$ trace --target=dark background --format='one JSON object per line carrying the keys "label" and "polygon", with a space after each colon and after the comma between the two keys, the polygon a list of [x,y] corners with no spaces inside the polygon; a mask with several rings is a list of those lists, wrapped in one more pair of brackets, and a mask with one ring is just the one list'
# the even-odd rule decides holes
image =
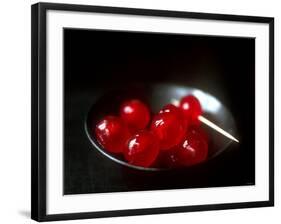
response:
{"label": "dark background", "polygon": [[[250,38],[240,38],[209,36],[203,36],[130,32],[92,30],[64,29],[64,194],[70,194],[112,192],[200,187],[250,185],[255,183],[255,93],[255,40]],[[84,126],[87,114],[91,106],[104,92],[116,88],[128,88],[133,85],[151,85],[155,83],[170,83],[196,87],[217,97],[231,112],[235,118],[240,142],[239,144],[232,144],[230,148],[214,159],[201,165],[186,169],[173,171],[151,172],[135,170],[120,165],[110,160],[94,149],[86,134]]]}

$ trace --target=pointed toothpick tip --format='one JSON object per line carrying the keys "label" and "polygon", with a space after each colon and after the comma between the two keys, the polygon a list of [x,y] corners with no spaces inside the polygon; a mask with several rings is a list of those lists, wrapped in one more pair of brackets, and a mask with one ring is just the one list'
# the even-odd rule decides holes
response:
{"label": "pointed toothpick tip", "polygon": [[200,121],[210,127],[223,135],[228,138],[238,143],[239,143],[239,140],[237,139],[227,132],[212,122],[210,121],[206,118],[200,115],[198,118]]}

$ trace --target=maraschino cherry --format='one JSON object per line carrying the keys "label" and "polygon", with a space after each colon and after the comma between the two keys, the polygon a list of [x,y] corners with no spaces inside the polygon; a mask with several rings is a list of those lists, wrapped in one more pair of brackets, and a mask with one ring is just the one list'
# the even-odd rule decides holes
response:
{"label": "maraschino cherry", "polygon": [[202,109],[199,100],[191,95],[182,98],[178,107],[172,104],[168,104],[161,109],[158,114],[155,114],[148,129],[147,127],[150,121],[150,110],[146,104],[136,99],[125,101],[120,107],[120,117],[114,116],[106,116],[97,123],[93,130],[97,140],[104,149],[112,153],[123,153],[125,160],[130,164],[143,167],[147,167],[156,166],[170,168],[189,166],[203,162],[208,158],[208,136],[201,127],[198,117],[202,114]]}
{"label": "maraschino cherry", "polygon": [[208,135],[203,128],[199,125],[191,125],[190,127],[189,125],[188,132],[192,134],[197,134],[204,138],[204,139],[208,144],[209,140],[209,136]]}
{"label": "maraschino cherry", "polygon": [[179,159],[177,154],[176,153],[177,150],[171,149],[170,150],[160,151],[160,153],[157,160],[159,167],[169,168],[173,168],[180,167]]}
{"label": "maraschino cherry", "polygon": [[182,110],[178,107],[172,104],[168,104],[166,105],[161,109],[159,113],[168,113],[170,112],[175,114],[181,121],[182,122],[183,122],[186,129],[188,126],[188,120],[186,119],[184,114]]}
{"label": "maraschino cherry", "polygon": [[126,143],[130,135],[129,131],[126,125],[122,119],[118,117],[114,116],[107,116],[100,120],[95,127],[95,132],[96,138],[98,141],[104,148],[106,150],[113,153],[119,153],[123,152],[124,148],[126,147]]}
{"label": "maraschino cherry", "polygon": [[198,121],[198,116],[202,114],[202,108],[199,101],[196,97],[192,95],[188,95],[188,96],[183,97],[180,102],[180,107],[183,111],[186,118],[187,119],[188,119],[190,124],[197,125],[201,124],[200,123],[199,119]]}
{"label": "maraschino cherry", "polygon": [[197,164],[203,162],[207,159],[208,153],[208,145],[206,141],[203,136],[198,133],[200,132],[194,132],[189,130],[186,135],[186,136],[178,146],[177,145],[175,149],[175,156],[176,156],[178,160],[177,161],[180,165],[185,166],[189,166]]}
{"label": "maraschino cherry", "polygon": [[177,110],[174,110],[166,111],[166,113],[164,108],[161,112],[155,115],[151,123],[151,130],[153,131],[160,141],[160,146],[161,150],[167,150],[177,145],[182,139],[185,134],[186,130],[186,126],[185,122],[182,121],[180,116],[179,115]]}
{"label": "maraschino cherry", "polygon": [[172,112],[177,113],[181,116],[180,114],[182,113],[180,112],[179,108],[172,104],[168,104],[164,106],[159,112],[159,113]]}
{"label": "maraschino cherry", "polygon": [[126,149],[124,150],[124,154],[125,158],[129,163],[133,165],[145,167],[149,167],[156,159],[158,155],[159,151],[159,143],[156,138],[152,132],[145,130],[143,130],[138,132],[129,139]]}
{"label": "maraschino cherry", "polygon": [[124,102],[121,106],[120,109],[120,115],[122,119],[126,122],[129,127],[133,132],[139,130],[144,129],[148,124],[150,120],[150,112],[148,106],[139,100],[135,99]]}

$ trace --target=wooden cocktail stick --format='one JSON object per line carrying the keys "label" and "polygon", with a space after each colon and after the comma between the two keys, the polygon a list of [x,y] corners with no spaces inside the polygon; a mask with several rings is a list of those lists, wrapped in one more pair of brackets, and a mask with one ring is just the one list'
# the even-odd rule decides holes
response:
{"label": "wooden cocktail stick", "polygon": [[238,140],[230,134],[212,122],[210,121],[206,118],[201,115],[199,115],[198,118],[200,121],[210,127],[223,135],[236,142],[239,142],[239,140]]}
{"label": "wooden cocktail stick", "polygon": [[[227,132],[212,122],[210,121],[206,118],[201,115],[199,115],[198,118],[200,121],[206,125],[211,128],[228,138],[234,141],[239,143],[239,140],[237,139]],[[179,106],[179,101],[177,100],[172,100],[172,104],[176,105],[174,106]]]}

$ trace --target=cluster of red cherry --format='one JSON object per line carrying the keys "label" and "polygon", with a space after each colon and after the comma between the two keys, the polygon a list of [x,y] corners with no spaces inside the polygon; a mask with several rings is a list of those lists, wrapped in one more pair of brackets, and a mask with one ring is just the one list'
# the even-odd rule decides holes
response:
{"label": "cluster of red cherry", "polygon": [[188,166],[200,163],[206,160],[208,153],[208,137],[204,131],[200,126],[200,122],[197,117],[202,114],[202,109],[199,100],[191,94],[182,98],[178,107],[172,104],[166,105],[156,114],[152,117],[148,106],[139,100],[135,99],[130,100],[123,103],[120,108],[120,112],[119,116],[106,116],[102,119],[94,126],[93,131],[97,140],[102,146],[106,150],[112,153],[118,153],[123,154],[126,161],[130,164],[143,167],[159,166],[168,168],[173,167]]}

